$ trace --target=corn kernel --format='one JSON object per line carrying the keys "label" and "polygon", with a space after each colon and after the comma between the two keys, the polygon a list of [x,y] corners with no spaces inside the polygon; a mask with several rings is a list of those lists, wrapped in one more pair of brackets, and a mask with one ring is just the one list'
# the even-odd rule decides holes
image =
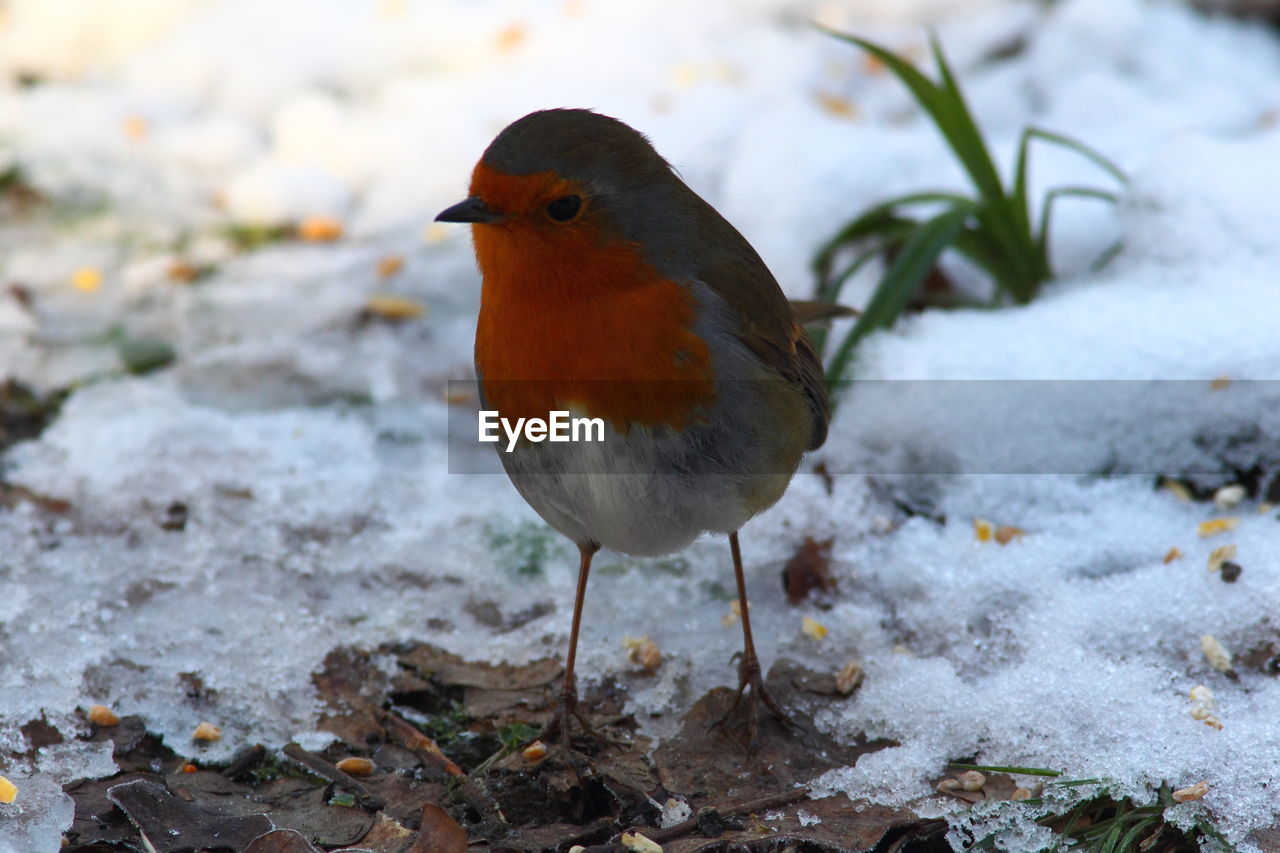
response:
{"label": "corn kernel", "polygon": [[81,267],[73,273],[71,283],[74,288],[82,292],[95,292],[101,288],[103,281],[102,273],[94,267]]}
{"label": "corn kernel", "polygon": [[992,540],[994,533],[994,527],[990,522],[980,518],[973,518],[973,525],[975,537],[978,542],[988,542]]}
{"label": "corn kernel", "polygon": [[1177,802],[1187,802],[1201,799],[1209,792],[1209,784],[1205,780],[1188,787],[1174,791],[1171,796]]}
{"label": "corn kernel", "polygon": [[1163,558],[1163,563],[1167,565],[1183,556],[1182,551],[1176,546],[1172,546]]}
{"label": "corn kernel", "polygon": [[624,849],[633,853],[662,853],[662,847],[658,844],[645,836],[637,832],[624,832],[621,837],[621,843]]}
{"label": "corn kernel", "polygon": [[297,229],[298,237],[307,242],[332,242],[342,237],[344,230],[342,223],[334,218],[326,216],[312,216],[304,219],[300,222]]}
{"label": "corn kernel", "polygon": [[1226,673],[1233,673],[1232,657],[1228,650],[1214,636],[1206,634],[1201,637],[1201,649],[1206,659],[1215,670]]}
{"label": "corn kernel", "polygon": [[802,632],[810,639],[816,641],[821,640],[827,636],[828,630],[825,626],[808,616],[802,617]]}
{"label": "corn kernel", "polygon": [[521,755],[524,760],[531,762],[537,762],[542,760],[547,755],[548,751],[546,744],[539,740],[535,740],[522,750]]}
{"label": "corn kernel", "polygon": [[0,775],[0,804],[7,804],[11,803],[16,799],[19,789],[6,777]]}
{"label": "corn kernel", "polygon": [[422,316],[425,312],[425,308],[419,303],[406,298],[389,294],[371,294],[366,301],[365,310],[375,316],[389,320],[406,320]]}
{"label": "corn kernel", "polygon": [[1238,526],[1239,520],[1235,518],[1218,518],[1202,522],[1198,526],[1197,530],[1198,534],[1201,538],[1208,538],[1226,532],[1233,530]]}
{"label": "corn kernel", "polygon": [[88,718],[93,724],[104,727],[109,727],[117,725],[120,721],[118,716],[107,706],[94,704],[90,706],[87,714]]}
{"label": "corn kernel", "polygon": [[1226,561],[1234,559],[1237,553],[1237,547],[1234,543],[1215,548],[1209,556],[1208,560],[1207,567],[1210,572],[1218,572]]}
{"label": "corn kernel", "polygon": [[385,256],[378,261],[377,268],[377,274],[382,278],[389,278],[400,272],[403,268],[405,263],[403,256],[393,254]]}
{"label": "corn kernel", "polygon": [[213,742],[219,740],[222,734],[218,727],[208,722],[202,722],[197,725],[192,736],[194,740],[202,742]]}
{"label": "corn kernel", "polygon": [[360,777],[366,777],[372,775],[375,770],[375,765],[370,759],[361,757],[347,757],[338,761],[335,766],[340,770],[348,775]]}

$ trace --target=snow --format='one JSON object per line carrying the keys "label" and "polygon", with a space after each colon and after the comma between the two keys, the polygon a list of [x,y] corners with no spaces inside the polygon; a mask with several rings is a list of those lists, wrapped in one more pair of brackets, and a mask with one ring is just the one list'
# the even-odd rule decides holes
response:
{"label": "snow", "polygon": [[[830,490],[806,468],[781,503],[743,531],[756,641],[767,661],[787,657],[833,673],[855,656],[866,667],[863,687],[818,723],[829,731],[900,741],[818,780],[819,791],[949,815],[953,844],[994,832],[1005,850],[1037,850],[1045,833],[1006,803],[966,811],[931,790],[948,761],[1050,767],[1147,801],[1158,784],[1210,783],[1208,796],[1170,811],[1179,821],[1208,820],[1241,850],[1255,849],[1250,831],[1276,825],[1278,680],[1243,665],[1236,681],[1210,667],[1199,646],[1209,633],[1237,656],[1274,641],[1280,596],[1280,523],[1252,499],[1226,512],[1152,488],[1157,475],[1185,476],[1205,489],[1230,483],[1236,462],[1280,464],[1275,209],[1280,190],[1280,48],[1271,29],[1136,0],[1063,0],[1042,12],[1005,0],[817,3],[763,0],[748,3],[460,2],[149,1],[10,0],[0,12],[0,159],[17,163],[51,203],[0,231],[0,283],[21,283],[34,307],[0,296],[0,373],[44,389],[80,384],[48,431],[3,457],[5,481],[73,504],[57,518],[24,503],[0,512],[1,745],[20,799],[0,809],[0,851],[53,850],[72,813],[61,783],[111,772],[110,754],[73,739],[90,703],[139,714],[176,749],[218,760],[244,742],[315,741],[311,674],[333,647],[421,639],[476,659],[523,661],[564,653],[576,562],[573,547],[546,529],[501,475],[468,474],[445,434],[467,411],[442,402],[449,381],[467,379],[478,289],[466,233],[429,224],[434,213],[462,197],[474,159],[503,124],[538,106],[591,106],[634,124],[755,244],[790,294],[808,295],[810,254],[843,218],[886,195],[965,180],[894,80],[804,24],[812,17],[923,56],[926,24],[936,27],[1003,166],[1026,123],[1066,132],[1103,150],[1131,175],[1118,206],[1063,200],[1051,245],[1060,277],[1030,306],[920,314],[866,340],[840,409],[819,460],[834,477]],[[621,638],[649,634],[665,662],[631,699],[639,720],[660,737],[705,689],[730,681],[739,630],[720,625],[730,581],[725,543],[709,539],[660,562],[602,554],[591,582],[578,665],[584,685],[630,668]],[[835,604],[792,609],[775,594],[778,570],[804,536],[834,537]],[[280,224],[334,216],[347,235],[334,245],[279,244],[238,256],[223,235],[226,224]],[[173,368],[126,378],[100,336],[114,323],[176,347]],[[1033,189],[1109,180],[1078,156],[1043,146],[1033,152]],[[358,320],[367,296],[390,291],[426,306],[426,317],[399,326]],[[31,756],[17,726],[43,717],[69,741]],[[1234,543],[1244,572],[1233,585],[1206,569],[1210,551]],[[1221,731],[1190,716],[1197,684],[1216,695]],[[1006,545],[975,541],[975,517],[1025,531]],[[549,611],[502,633],[475,616],[489,604],[504,616]],[[175,259],[213,268],[191,285],[169,279]],[[196,748],[190,732],[203,720],[223,728],[222,742]],[[1201,540],[1197,524],[1227,514],[1236,529]],[[72,288],[75,269],[100,269],[100,290]],[[189,510],[182,532],[158,524],[175,501]],[[986,58],[1017,35],[1026,49],[1004,61]],[[830,630],[818,643],[801,632],[802,615]],[[384,280],[377,263],[401,256],[404,271]],[[1118,240],[1120,253],[1099,269],[1093,263]]]}

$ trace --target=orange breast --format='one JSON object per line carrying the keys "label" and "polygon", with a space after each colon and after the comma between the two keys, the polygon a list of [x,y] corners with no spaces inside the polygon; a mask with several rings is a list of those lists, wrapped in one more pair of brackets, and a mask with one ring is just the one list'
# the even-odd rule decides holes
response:
{"label": "orange breast", "polygon": [[592,417],[602,417],[621,433],[633,424],[683,426],[695,420],[715,396],[707,344],[691,331],[696,305],[688,289],[661,277],[645,263],[634,245],[604,238],[589,222],[566,227],[544,226],[523,220],[502,224],[472,226],[483,283],[475,356],[487,404],[505,417],[546,417],[550,410],[575,410]]}

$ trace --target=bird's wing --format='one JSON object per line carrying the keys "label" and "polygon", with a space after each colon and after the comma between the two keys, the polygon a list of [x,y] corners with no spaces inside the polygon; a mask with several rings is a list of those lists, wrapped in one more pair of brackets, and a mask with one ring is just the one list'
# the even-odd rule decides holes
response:
{"label": "bird's wing", "polygon": [[821,362],[813,345],[776,280],[763,261],[742,235],[708,205],[713,216],[703,220],[711,223],[712,233],[706,234],[702,245],[717,247],[699,259],[698,277],[723,299],[738,320],[740,339],[762,362],[778,371],[805,399],[811,414],[811,433],[807,447],[811,450],[819,448],[826,438],[831,409]]}

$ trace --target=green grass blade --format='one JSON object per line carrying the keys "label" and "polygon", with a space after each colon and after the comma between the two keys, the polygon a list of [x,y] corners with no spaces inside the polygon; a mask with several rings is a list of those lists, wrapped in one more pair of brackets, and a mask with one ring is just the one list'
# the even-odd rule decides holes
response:
{"label": "green grass blade", "polygon": [[819,249],[812,263],[813,270],[821,276],[829,271],[835,255],[848,244],[871,235],[880,224],[895,217],[895,208],[928,203],[967,203],[968,199],[958,194],[938,191],[928,191],[895,197],[876,204],[868,208],[860,215],[846,224]]}
{"label": "green grass blade", "polygon": [[1071,197],[1088,198],[1110,202],[1114,204],[1118,201],[1118,197],[1113,193],[1089,187],[1065,186],[1049,190],[1042,201],[1036,244],[1040,255],[1046,259],[1048,265],[1048,242],[1052,211],[1053,206],[1057,199],[1064,197]]}
{"label": "green grass blade", "polygon": [[964,227],[965,221],[973,212],[970,205],[957,205],[920,225],[905,243],[851,332],[845,338],[833,357],[828,374],[828,383],[833,386],[843,378],[855,344],[873,330],[891,325],[902,312],[941,253]]}
{"label": "green grass blade", "polygon": [[931,50],[939,71],[950,114],[946,124],[939,120],[939,127],[962,162],[980,193],[990,201],[1005,198],[1004,188],[984,140],[947,61],[935,33],[930,35]]}
{"label": "green grass blade", "polygon": [[1087,159],[1108,173],[1122,186],[1127,186],[1129,182],[1127,175],[1114,162],[1086,144],[1071,137],[1035,127],[1028,127],[1024,134],[1074,151]]}

